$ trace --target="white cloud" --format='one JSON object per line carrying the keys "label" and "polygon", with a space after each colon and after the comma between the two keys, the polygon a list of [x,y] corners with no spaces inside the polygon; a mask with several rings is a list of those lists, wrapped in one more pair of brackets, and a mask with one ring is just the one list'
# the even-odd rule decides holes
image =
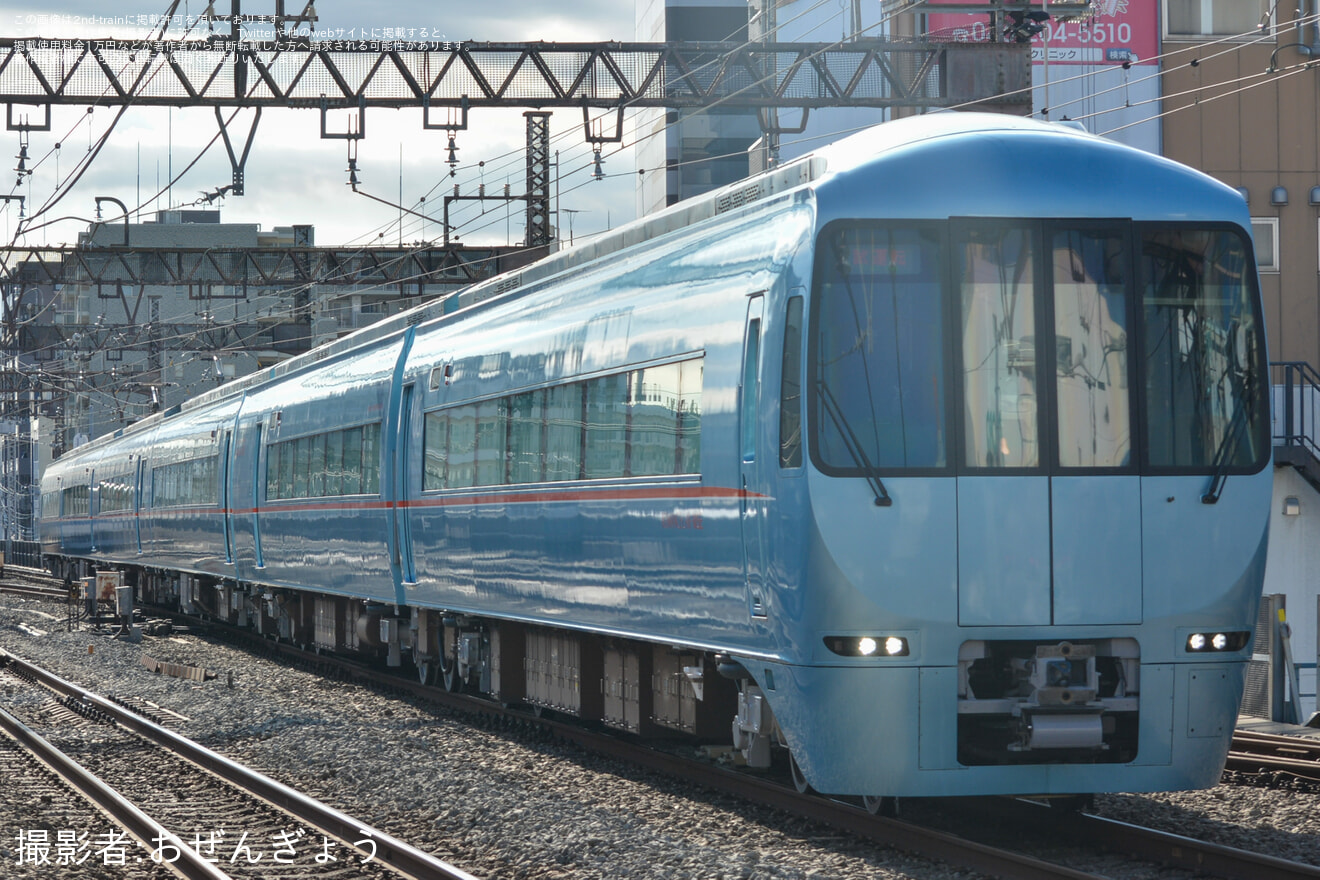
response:
{"label": "white cloud", "polygon": [[[346,140],[321,138],[319,110],[264,111],[245,168],[245,195],[216,202],[226,222],[255,222],[267,227],[314,223],[318,244],[371,243],[383,230],[387,242],[439,239],[442,198],[456,181],[470,195],[484,178],[488,193],[499,193],[507,181],[513,194],[525,192],[525,137],[522,110],[473,110],[468,130],[456,134],[460,162],[457,177],[449,177],[446,133],[423,130],[420,110],[391,111],[368,108],[365,138],[356,142],[359,189],[390,202],[399,202],[401,174],[403,206],[426,209],[438,222],[426,222],[406,214],[400,231],[398,210],[350,191]],[[72,242],[94,211],[94,196],[113,196],[133,207],[143,202],[146,217],[157,208],[189,206],[203,194],[232,183],[230,164],[211,109],[138,108],[124,112],[104,147],[66,196],[42,218],[73,217],[28,235],[25,244]],[[590,0],[568,14],[533,3],[496,0],[468,5],[403,2],[360,5],[325,0],[317,6],[317,30],[407,28],[439,30],[450,39],[492,41],[572,41],[631,40],[632,5]],[[591,154],[582,137],[579,110],[557,110],[551,118],[552,146],[561,156],[563,207],[579,209],[572,224],[577,238],[632,218],[635,169],[630,151],[608,156],[604,169],[613,176],[603,182],[590,181]],[[135,10],[116,3],[112,14],[103,2],[59,2],[54,10],[27,2],[0,12],[0,34],[16,37],[142,37],[168,4],[143,4]],[[118,112],[113,108],[55,107],[51,132],[31,132],[28,167],[37,167],[21,190],[32,213],[68,182],[71,173]],[[464,242],[498,244],[522,238],[522,203],[515,203],[508,222],[503,204],[456,204],[452,213]],[[229,132],[235,153],[242,153],[253,112],[245,109]],[[180,13],[194,21],[206,4],[198,0],[180,5]],[[332,133],[346,125],[347,112],[332,112],[327,126]],[[181,176],[166,196],[152,198],[172,173]],[[246,3],[246,14],[266,14],[274,3]],[[205,34],[205,24],[197,24],[192,34]],[[118,211],[106,204],[106,217]]]}

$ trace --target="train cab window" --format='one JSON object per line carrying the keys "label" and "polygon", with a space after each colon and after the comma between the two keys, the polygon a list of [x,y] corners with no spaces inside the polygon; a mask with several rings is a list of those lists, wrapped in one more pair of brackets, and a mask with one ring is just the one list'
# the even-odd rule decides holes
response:
{"label": "train cab window", "polygon": [[1052,236],[1052,271],[1054,324],[1058,463],[1061,468],[1121,468],[1130,464],[1132,446],[1128,378],[1127,297],[1129,268],[1127,239],[1121,230],[1057,229]]}
{"label": "train cab window", "polygon": [[1032,468],[1041,465],[1038,392],[1036,304],[1035,237],[1031,229],[995,223],[970,225],[958,231],[956,238],[959,271],[958,292],[961,343],[962,393],[965,412],[962,465],[973,468]]}
{"label": "train cab window", "polygon": [[1256,468],[1268,452],[1268,407],[1254,407],[1263,377],[1261,333],[1252,304],[1253,265],[1245,240],[1233,231],[1179,227],[1143,231],[1139,255],[1143,312],[1147,458],[1151,467],[1205,470],[1223,465],[1231,469]]}
{"label": "train cab window", "polygon": [[943,297],[941,236],[938,227],[859,226],[825,231],[819,251],[814,302],[811,377],[809,388],[813,458],[824,471],[837,476],[861,475],[868,469],[933,469],[947,467]]}

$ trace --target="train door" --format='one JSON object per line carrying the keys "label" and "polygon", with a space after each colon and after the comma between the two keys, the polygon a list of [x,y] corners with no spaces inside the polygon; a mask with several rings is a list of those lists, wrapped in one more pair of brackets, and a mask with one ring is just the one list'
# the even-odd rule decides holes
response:
{"label": "train door", "polygon": [[252,530],[254,546],[255,568],[264,569],[260,524],[260,508],[262,488],[265,484],[263,467],[266,460],[266,451],[263,441],[263,423],[259,419],[255,425],[253,462],[254,470],[252,477]]}
{"label": "train door", "polygon": [[224,534],[225,564],[234,565],[232,510],[230,485],[231,467],[232,431],[226,430],[223,434],[220,452],[220,503]]}
{"label": "train door", "polygon": [[99,491],[96,480],[94,468],[90,474],[90,481],[88,485],[88,536],[90,552],[97,553],[96,530],[96,518],[99,513]]}
{"label": "train door", "polygon": [[413,440],[412,433],[415,384],[409,384],[402,389],[397,425],[397,439],[395,453],[393,496],[395,500],[393,509],[396,556],[403,584],[414,585],[416,581],[413,562],[410,517],[405,502],[409,495],[409,468],[412,457]]}
{"label": "train door", "polygon": [[760,410],[760,358],[763,320],[764,297],[758,293],[749,299],[746,321],[739,392],[738,442],[740,465],[740,516],[747,601],[751,618],[762,618],[766,616],[764,580],[764,539],[765,495],[759,491],[762,487],[762,456],[758,447],[758,414]]}
{"label": "train door", "polygon": [[134,526],[137,554],[143,555],[141,521],[142,517],[143,483],[145,468],[145,457],[139,455],[135,473],[133,513],[134,515]]}

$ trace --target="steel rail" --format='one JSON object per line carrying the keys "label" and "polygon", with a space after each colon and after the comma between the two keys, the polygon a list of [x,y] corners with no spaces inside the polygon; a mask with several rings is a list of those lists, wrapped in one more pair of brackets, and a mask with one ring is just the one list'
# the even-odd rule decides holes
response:
{"label": "steel rail", "polygon": [[1088,813],[1071,813],[1052,809],[1034,801],[1005,800],[996,806],[996,814],[1012,816],[1038,828],[1048,824],[1054,838],[1060,835],[1083,838],[1085,842],[1096,844],[1126,855],[1187,869],[1228,880],[1320,880],[1320,867],[1217,844]]}
{"label": "steel rail", "polygon": [[42,684],[59,693],[91,703],[128,729],[156,743],[339,839],[351,847],[362,850],[352,841],[366,835],[375,845],[374,859],[416,880],[478,880],[474,876],[419,850],[387,833],[370,827],[354,818],[208,749],[106,699],[85,690],[0,648],[0,660],[8,660],[10,666],[31,675]]}
{"label": "steel rail", "polygon": [[1227,758],[1227,768],[1247,774],[1262,771],[1274,771],[1286,773],[1312,781],[1320,781],[1320,740],[1293,736],[1260,733],[1252,731],[1239,731],[1234,734],[1231,748]]}
{"label": "steel rail", "polygon": [[1089,838],[1124,852],[1232,880],[1313,880],[1320,877],[1320,868],[1302,863],[1288,861],[1264,854],[1255,853],[1093,815],[1073,816]]}
{"label": "steel rail", "polygon": [[29,598],[46,598],[59,601],[66,601],[68,596],[67,592],[60,588],[18,584],[12,583],[0,583],[0,593],[4,593]]}
{"label": "steel rail", "polygon": [[[252,638],[247,633],[225,627],[212,630],[271,653],[317,665],[332,664],[357,679],[464,712],[533,725],[595,753],[735,796],[753,803],[790,812],[904,852],[1010,880],[1099,880],[1096,875],[971,841],[954,835],[899,820],[875,816],[858,806],[813,795],[802,795],[787,786],[739,772],[711,766],[547,717],[535,718],[524,712],[475,697],[452,693],[409,679],[387,674],[341,658],[314,654],[287,644]],[[191,616],[178,615],[191,624],[202,626],[205,622]]]}
{"label": "steel rail", "polygon": [[[615,737],[544,717],[539,718],[478,698],[451,693],[337,657],[319,655],[177,612],[173,615],[269,653],[348,671],[353,677],[438,704],[479,715],[537,725],[586,749],[777,809],[789,811],[906,852],[1014,880],[1045,878],[1092,878],[1096,875],[1022,856],[922,826],[873,815],[851,804],[798,794],[793,789],[743,773],[694,762]],[[1094,816],[1052,810],[1037,803],[993,798],[995,814],[1027,816],[1033,829],[1045,824],[1086,836],[1079,843],[1100,845],[1136,858],[1194,869],[1227,880],[1320,880],[1320,868]],[[983,799],[975,809],[985,810]]]}
{"label": "steel rail", "polygon": [[0,707],[0,728],[60,777],[109,815],[150,851],[155,852],[167,845],[178,851],[180,857],[176,861],[162,860],[162,865],[186,880],[230,880],[229,875],[222,872],[174,834],[168,831],[133,804],[71,759],[4,709]]}

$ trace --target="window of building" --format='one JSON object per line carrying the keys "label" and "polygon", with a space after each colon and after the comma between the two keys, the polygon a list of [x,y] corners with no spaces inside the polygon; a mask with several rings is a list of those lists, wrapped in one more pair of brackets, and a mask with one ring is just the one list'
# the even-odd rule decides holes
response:
{"label": "window of building", "polygon": [[1271,4],[1265,0],[1165,0],[1166,36],[1171,38],[1184,37],[1225,37],[1232,36],[1251,37],[1267,31],[1272,21]]}
{"label": "window of building", "polygon": [[1253,245],[1257,267],[1260,272],[1280,272],[1279,239],[1279,217],[1265,217],[1263,218],[1251,218]]}

